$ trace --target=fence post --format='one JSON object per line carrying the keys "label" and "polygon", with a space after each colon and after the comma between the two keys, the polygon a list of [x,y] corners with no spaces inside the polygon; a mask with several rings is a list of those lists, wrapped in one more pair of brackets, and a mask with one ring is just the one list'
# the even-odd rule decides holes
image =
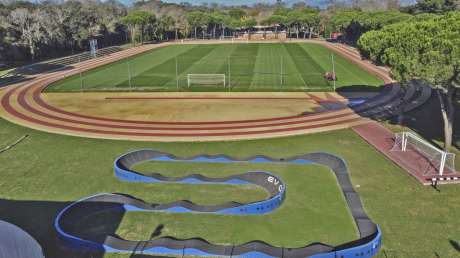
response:
{"label": "fence post", "polygon": [[131,72],[130,68],[129,57],[126,58],[128,69],[128,79],[130,91],[131,91],[132,87],[131,80]]}
{"label": "fence post", "polygon": [[280,88],[284,87],[283,86],[283,56],[280,56]]}
{"label": "fence post", "polygon": [[230,56],[228,56],[228,61],[227,59],[228,66],[227,64],[228,68],[228,88],[230,91],[231,87],[231,69]]}
{"label": "fence post", "polygon": [[335,93],[336,90],[336,82],[337,76],[335,70],[334,55],[335,54],[331,53],[332,68],[333,72],[332,70],[334,76],[333,81],[333,89]]}
{"label": "fence post", "polygon": [[80,77],[80,91],[82,92],[84,89],[83,80],[81,67],[80,62],[81,61],[80,58],[82,57],[78,56],[79,73]]}
{"label": "fence post", "polygon": [[443,176],[444,172],[445,164],[447,156],[447,152],[444,151],[442,154],[440,168],[439,167],[440,172],[440,176]]}
{"label": "fence post", "polygon": [[176,71],[176,88],[178,91],[179,87],[179,83],[178,70],[178,63],[177,56],[175,57]]}

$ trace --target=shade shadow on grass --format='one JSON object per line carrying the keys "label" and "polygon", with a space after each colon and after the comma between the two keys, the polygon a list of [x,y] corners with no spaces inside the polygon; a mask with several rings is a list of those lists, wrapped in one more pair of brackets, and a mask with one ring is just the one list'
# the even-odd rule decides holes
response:
{"label": "shade shadow on grass", "polygon": [[[425,104],[414,110],[404,114],[402,119],[398,119],[398,117],[391,118],[389,122],[392,124],[399,124],[409,128],[417,133],[434,145],[435,145],[442,149],[442,144],[444,140],[443,121],[441,113],[440,104],[435,92]],[[453,145],[460,151],[460,107],[457,105],[454,118],[453,137]]]}
{"label": "shade shadow on grass", "polygon": [[28,78],[22,75],[14,75],[12,76],[7,77],[3,78],[0,78],[0,88],[8,86],[12,84],[23,82],[27,81],[32,79],[33,78]]}
{"label": "shade shadow on grass", "polygon": [[[73,250],[67,247],[63,241],[58,238],[58,234],[54,228],[54,221],[59,212],[65,207],[73,202],[45,201],[19,200],[10,200],[0,199],[0,219],[8,222],[17,226],[32,236],[41,246],[46,258],[104,258],[104,252],[84,250]],[[110,225],[105,229],[116,229],[121,221],[122,216],[109,221]],[[109,234],[111,232],[103,232]]]}
{"label": "shade shadow on grass", "polygon": [[40,63],[29,66],[21,67],[15,69],[15,72],[25,75],[36,75],[44,73],[50,73],[58,70],[60,71],[73,69],[74,67],[70,65],[55,64],[47,63]]}
{"label": "shade shadow on grass", "polygon": [[337,93],[341,95],[350,92],[379,92],[383,89],[383,85],[378,87],[370,85],[350,85],[348,86],[344,86],[337,89]]}
{"label": "shade shadow on grass", "polygon": [[[409,128],[420,135],[434,145],[442,149],[442,144],[444,140],[443,122],[441,112],[439,100],[434,91],[433,90],[432,95],[426,103],[416,109],[406,113],[401,116],[395,116],[388,119],[389,124],[400,125]],[[337,89],[338,94],[346,98],[357,98],[362,95],[363,97],[370,93],[380,92],[383,88],[383,86],[378,87],[363,85],[350,85],[352,86],[347,86]],[[460,152],[460,104],[457,104],[454,118],[453,137],[453,144]]]}
{"label": "shade shadow on grass", "polygon": [[450,239],[449,242],[454,249],[458,252],[460,253],[460,246],[459,242],[456,241],[452,239]]}

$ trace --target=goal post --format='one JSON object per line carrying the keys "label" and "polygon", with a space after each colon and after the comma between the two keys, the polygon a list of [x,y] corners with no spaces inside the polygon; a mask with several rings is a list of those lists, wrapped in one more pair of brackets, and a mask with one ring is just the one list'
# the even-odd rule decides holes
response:
{"label": "goal post", "polygon": [[225,89],[226,85],[226,75],[224,74],[187,74],[187,85],[189,88],[193,85],[212,86],[217,86],[222,85]]}
{"label": "goal post", "polygon": [[[410,132],[403,132],[401,133],[396,133],[393,147],[391,151],[399,151],[403,152],[414,151],[418,153],[423,156],[426,160],[427,166],[426,170],[424,171],[424,175],[430,175],[442,176],[451,173],[455,171],[455,154],[444,151],[434,146],[414,133]],[[434,173],[432,172],[434,169]]]}

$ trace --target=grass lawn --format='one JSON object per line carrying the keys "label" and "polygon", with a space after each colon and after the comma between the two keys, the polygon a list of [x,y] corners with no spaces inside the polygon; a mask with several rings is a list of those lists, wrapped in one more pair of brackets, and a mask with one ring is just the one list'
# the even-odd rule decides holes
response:
{"label": "grass lawn", "polygon": [[0,77],[5,75],[10,72],[14,70],[15,69],[6,69],[4,70],[0,70]]}
{"label": "grass lawn", "polygon": [[[358,237],[346,204],[334,175],[327,169],[321,166],[277,165],[239,165],[207,164],[177,164],[152,162],[140,170],[145,172],[152,171],[161,172],[166,175],[181,176],[194,173],[201,173],[211,177],[230,175],[245,171],[263,170],[273,172],[280,176],[288,186],[288,191],[286,200],[281,207],[272,213],[261,216],[221,216],[211,215],[167,214],[163,213],[157,214],[143,212],[131,213],[124,217],[116,233],[128,239],[149,239],[157,225],[165,225],[161,234],[181,238],[189,238],[206,235],[206,239],[214,243],[225,244],[242,244],[256,239],[265,241],[277,246],[296,247],[303,247],[309,242],[319,241],[328,243],[339,244]],[[268,197],[263,189],[254,186],[224,187],[216,185],[210,187],[174,185],[166,186],[153,186],[147,195],[151,197],[151,193],[159,193],[154,195],[155,201],[164,202],[190,198],[199,204],[218,204],[233,200],[240,202],[258,201]],[[310,230],[296,230],[303,227]]]}
{"label": "grass lawn", "polygon": [[[383,248],[380,257],[455,257],[459,255],[460,229],[458,225],[460,206],[458,199],[460,189],[459,185],[441,186],[439,191],[421,185],[376,151],[350,130],[343,130],[319,134],[264,140],[206,143],[156,143],[97,140],[49,134],[22,127],[0,120],[0,144],[5,145],[25,134],[30,135],[25,141],[0,155],[2,181],[1,181],[0,218],[18,225],[33,235],[45,248],[47,257],[95,257],[126,258],[130,255],[75,255],[61,249],[53,233],[52,222],[57,212],[71,202],[79,198],[101,192],[119,192],[133,195],[151,202],[162,202],[180,199],[190,199],[199,203],[219,203],[223,201],[249,201],[263,197],[265,193],[258,188],[229,186],[221,190],[213,186],[203,187],[172,185],[154,185],[123,183],[115,179],[112,170],[112,161],[120,154],[139,148],[153,148],[181,155],[205,153],[215,154],[222,153],[243,157],[255,154],[264,154],[279,157],[284,157],[316,151],[325,151],[345,157],[351,171],[352,181],[362,198],[368,214],[383,230]],[[198,165],[161,163],[157,162],[140,165],[139,170],[161,172],[171,175],[182,175],[186,173],[202,172],[208,175],[238,173],[251,169],[264,169],[281,175],[287,184],[287,198],[282,207],[270,215],[249,217],[190,215],[163,215],[140,213],[125,214],[112,230],[119,235],[134,239],[148,237],[159,223],[164,225],[163,234],[183,237],[198,236],[220,243],[238,243],[253,239],[261,239],[277,245],[300,246],[314,240],[335,243],[355,237],[356,232],[339,194],[339,188],[331,173],[323,168],[315,166],[281,165],[269,165],[257,166],[250,164],[231,166],[223,164],[210,164]]]}
{"label": "grass lawn", "polygon": [[[246,44],[188,45],[176,45],[159,48],[142,54],[85,72],[80,75],[72,76],[51,85],[46,91],[51,92],[81,91],[81,89],[99,91],[112,90],[187,91],[228,91],[222,85],[206,86],[193,85],[187,89],[187,74],[225,74],[227,83],[233,91],[319,91],[332,90],[332,83],[323,78],[324,72],[333,70],[330,50],[318,44],[298,43],[277,44],[271,43],[252,43]],[[338,78],[337,87],[360,85],[378,86],[382,84],[381,80],[366,72],[350,61],[338,55],[334,55],[335,70]]]}

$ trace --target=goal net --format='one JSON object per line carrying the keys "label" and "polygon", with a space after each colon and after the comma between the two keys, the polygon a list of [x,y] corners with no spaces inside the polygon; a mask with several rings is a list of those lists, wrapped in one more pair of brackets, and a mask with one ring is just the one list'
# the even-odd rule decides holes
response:
{"label": "goal net", "polygon": [[444,151],[437,148],[423,139],[417,135],[411,132],[403,132],[395,134],[395,141],[393,146],[392,151],[411,152],[415,152],[419,154],[423,157],[423,160],[414,160],[414,163],[417,163],[419,167],[417,167],[423,171],[423,175],[427,176],[431,175],[436,176],[442,176],[447,174],[451,174],[455,172],[455,154]]}
{"label": "goal net", "polygon": [[188,74],[187,77],[187,84],[189,88],[193,85],[212,86],[217,86],[222,85],[224,88],[226,85],[226,78],[225,74]]}

